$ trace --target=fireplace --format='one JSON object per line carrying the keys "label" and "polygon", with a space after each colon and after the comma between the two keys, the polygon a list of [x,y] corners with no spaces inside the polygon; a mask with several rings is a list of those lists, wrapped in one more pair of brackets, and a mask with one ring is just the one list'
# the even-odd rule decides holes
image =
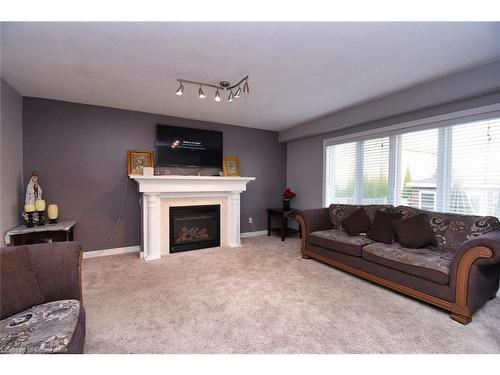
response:
{"label": "fireplace", "polygon": [[220,246],[220,205],[201,205],[199,206],[190,206],[170,207],[169,214],[170,228],[170,247],[170,253],[174,253],[179,252]]}

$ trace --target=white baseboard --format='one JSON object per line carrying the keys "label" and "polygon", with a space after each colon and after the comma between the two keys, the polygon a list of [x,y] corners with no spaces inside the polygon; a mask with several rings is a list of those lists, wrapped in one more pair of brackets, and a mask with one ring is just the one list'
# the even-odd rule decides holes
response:
{"label": "white baseboard", "polygon": [[262,231],[247,232],[241,233],[240,236],[241,238],[252,237],[258,236],[265,235],[267,234],[267,230],[260,230]]}
{"label": "white baseboard", "polygon": [[108,249],[100,250],[93,251],[83,252],[83,258],[90,258],[106,256],[116,255],[120,254],[140,252],[140,246],[127,246],[129,247],[124,247]]}

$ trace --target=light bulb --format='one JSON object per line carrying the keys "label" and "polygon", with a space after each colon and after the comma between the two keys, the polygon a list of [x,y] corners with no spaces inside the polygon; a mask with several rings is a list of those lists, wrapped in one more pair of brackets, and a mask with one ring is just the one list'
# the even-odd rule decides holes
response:
{"label": "light bulb", "polygon": [[180,82],[180,85],[176,92],[176,95],[180,95],[179,96],[183,94],[184,86],[183,87],[182,82]]}
{"label": "light bulb", "polygon": [[199,97],[200,98],[202,99],[206,97],[202,89],[202,88],[201,84],[200,87],[198,91]]}
{"label": "light bulb", "polygon": [[231,90],[229,95],[228,98],[228,102],[232,102],[233,100],[234,95],[233,94],[232,90]]}
{"label": "light bulb", "polygon": [[239,98],[240,96],[241,91],[241,87],[238,87],[238,88],[234,96],[235,98]]}
{"label": "light bulb", "polygon": [[220,96],[219,89],[217,89],[215,95],[215,101],[220,102],[221,100]]}

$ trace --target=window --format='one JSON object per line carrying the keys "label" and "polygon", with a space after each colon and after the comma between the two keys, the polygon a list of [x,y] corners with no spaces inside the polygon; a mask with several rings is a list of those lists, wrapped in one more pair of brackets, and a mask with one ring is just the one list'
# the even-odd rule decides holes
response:
{"label": "window", "polygon": [[386,204],[388,201],[388,183],[389,161],[389,137],[381,138],[368,140],[363,142],[363,161],[362,172],[363,178],[361,186],[362,192],[362,197],[361,202],[364,204]]}
{"label": "window", "polygon": [[452,127],[451,142],[452,146],[451,171],[451,180],[450,211],[467,214],[482,214],[487,213],[500,216],[498,209],[498,200],[500,188],[500,121],[468,124]]}
{"label": "window", "polygon": [[351,143],[342,144],[330,147],[326,150],[327,170],[326,177],[329,188],[327,191],[326,201],[333,202],[351,204],[355,202],[354,192],[356,163],[356,143]]}
{"label": "window", "polygon": [[416,131],[402,131],[390,133],[382,137],[364,139],[347,143],[325,143],[325,205],[332,203],[386,204],[406,205],[427,210],[447,211],[468,214],[500,216],[500,119],[494,119]]}
{"label": "window", "polygon": [[[421,192],[424,191],[428,193],[436,190],[438,139],[438,133],[437,129],[427,130],[403,134],[399,136],[399,142],[400,144],[398,170],[400,192],[395,196],[400,199],[394,200],[400,204],[418,208],[424,208],[423,205],[427,203],[421,199]],[[435,203],[433,199],[432,203],[433,207]]]}

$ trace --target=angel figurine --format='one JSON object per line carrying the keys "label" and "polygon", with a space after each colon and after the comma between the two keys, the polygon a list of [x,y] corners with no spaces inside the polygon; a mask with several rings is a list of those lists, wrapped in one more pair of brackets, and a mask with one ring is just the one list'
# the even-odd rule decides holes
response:
{"label": "angel figurine", "polygon": [[[33,171],[29,182],[26,189],[25,205],[34,205],[37,200],[41,200],[43,191],[41,187],[38,183],[38,178],[39,174],[37,171]],[[23,211],[23,219],[28,220],[27,214]],[[38,220],[37,215],[34,215],[33,219],[36,223]]]}

